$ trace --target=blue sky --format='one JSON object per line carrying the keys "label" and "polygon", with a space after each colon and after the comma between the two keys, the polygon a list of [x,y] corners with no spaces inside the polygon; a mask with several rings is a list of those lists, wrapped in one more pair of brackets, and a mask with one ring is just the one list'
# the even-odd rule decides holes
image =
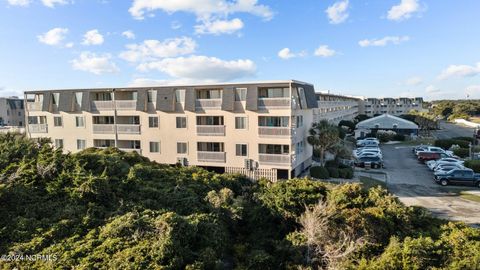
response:
{"label": "blue sky", "polygon": [[375,97],[390,96],[423,96],[429,99],[456,98],[480,98],[480,29],[479,24],[480,0],[377,0],[373,1],[345,0],[256,1],[252,0],[62,0],[0,0],[0,96],[18,94],[25,90],[45,89],[135,86],[211,82],[274,80],[295,79],[313,83],[317,91],[329,91],[341,94]]}

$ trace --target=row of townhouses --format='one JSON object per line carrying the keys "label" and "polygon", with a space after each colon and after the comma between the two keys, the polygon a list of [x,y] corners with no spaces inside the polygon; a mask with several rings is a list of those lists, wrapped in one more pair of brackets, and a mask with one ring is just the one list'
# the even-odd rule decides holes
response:
{"label": "row of townhouses", "polygon": [[16,97],[10,97],[6,98],[0,98],[0,127],[9,126],[22,127],[25,123],[25,117],[24,104],[23,99]]}
{"label": "row of townhouses", "polygon": [[363,114],[370,117],[383,114],[388,114],[397,116],[401,115],[406,114],[413,110],[422,111],[423,109],[423,98],[419,97],[413,98],[408,98],[403,97],[399,98],[364,98],[359,100],[359,114]]}
{"label": "row of townhouses", "polygon": [[[307,142],[308,130],[312,123],[325,119],[337,124],[340,120],[351,120],[360,114],[374,115],[372,107],[377,105],[377,99],[364,99],[327,93],[316,93],[312,84],[290,80],[269,82],[130,88],[43,90],[25,92],[25,114],[14,121],[20,125],[27,119],[26,132],[30,138],[49,137],[56,147],[60,147],[69,152],[77,152],[89,147],[105,148],[116,147],[125,151],[135,151],[159,163],[199,166],[219,172],[241,173],[255,179],[265,177],[272,180],[296,177],[312,164],[312,148]],[[393,100],[397,103],[401,100],[411,105],[422,100],[403,99],[381,99],[378,105],[382,106],[383,102]],[[395,114],[396,110],[385,109],[386,113]],[[24,109],[21,100],[16,107]],[[20,113],[11,109],[9,115]]]}

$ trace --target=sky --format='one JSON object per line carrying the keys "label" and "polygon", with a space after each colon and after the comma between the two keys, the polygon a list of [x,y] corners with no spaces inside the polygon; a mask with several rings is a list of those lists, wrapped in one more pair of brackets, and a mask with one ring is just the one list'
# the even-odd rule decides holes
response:
{"label": "sky", "polygon": [[139,86],[246,81],[281,80],[296,79],[314,84],[316,91],[329,91],[336,94],[371,97],[423,97],[427,99],[451,99],[480,98],[480,1],[474,0],[248,0],[0,0],[0,96],[18,95],[28,90]]}

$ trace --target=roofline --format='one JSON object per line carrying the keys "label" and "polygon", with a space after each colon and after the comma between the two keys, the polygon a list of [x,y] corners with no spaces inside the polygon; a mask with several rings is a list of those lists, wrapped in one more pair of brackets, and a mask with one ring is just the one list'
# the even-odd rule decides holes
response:
{"label": "roofline", "polygon": [[155,88],[159,88],[163,87],[167,88],[186,87],[214,86],[237,85],[247,85],[270,84],[293,84],[291,83],[313,86],[315,85],[297,80],[291,80],[277,80],[261,81],[239,82],[208,83],[188,84],[168,84],[168,83],[161,85],[138,86],[126,87],[113,87],[91,88],[76,88],[54,89],[30,90],[24,91],[24,94],[33,93],[55,91],[99,91],[97,90],[110,91],[116,89],[129,89],[133,90],[138,89]]}
{"label": "roofline", "polygon": [[344,95],[336,94],[321,92],[315,92],[316,95],[322,95],[335,97],[348,98],[352,99],[361,100],[361,98],[356,96]]}
{"label": "roofline", "polygon": [[355,126],[359,126],[361,127],[360,123],[370,122],[377,118],[384,117],[391,118],[404,123],[411,124],[415,125],[418,129],[420,127],[415,123],[411,121],[386,113],[372,118],[367,119],[356,124],[358,125]]}

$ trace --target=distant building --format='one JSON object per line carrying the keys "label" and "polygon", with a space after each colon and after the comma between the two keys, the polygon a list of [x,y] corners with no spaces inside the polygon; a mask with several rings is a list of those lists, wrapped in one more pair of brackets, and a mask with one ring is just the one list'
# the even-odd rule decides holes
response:
{"label": "distant building", "polygon": [[326,93],[316,93],[318,108],[315,108],[313,113],[314,115],[314,122],[318,122],[323,119],[325,119],[337,125],[341,120],[353,120],[359,113],[359,105],[360,99],[358,98],[348,96],[338,95]]}
{"label": "distant building", "polygon": [[371,117],[376,115],[387,114],[393,115],[397,116],[409,113],[412,110],[423,111],[423,98],[419,97],[413,98],[399,97],[401,98],[364,98],[359,101],[359,114],[364,114]]}
{"label": "distant building", "polygon": [[419,126],[414,123],[405,119],[388,114],[384,114],[379,116],[368,119],[358,123],[356,126],[356,137],[364,137],[366,134],[381,130],[386,131],[394,131],[398,134],[409,135],[418,135]]}
{"label": "distant building", "polygon": [[23,127],[25,124],[25,119],[24,104],[23,99],[16,97],[10,97],[6,98],[0,98],[0,127],[6,127],[4,126],[13,127]]}

